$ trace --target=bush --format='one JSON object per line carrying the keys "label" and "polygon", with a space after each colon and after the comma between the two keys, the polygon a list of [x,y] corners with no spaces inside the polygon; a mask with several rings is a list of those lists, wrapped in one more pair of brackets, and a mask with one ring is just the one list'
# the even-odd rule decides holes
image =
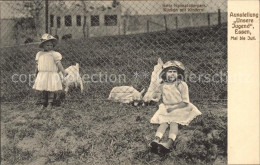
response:
{"label": "bush", "polygon": [[175,153],[178,158],[185,158],[189,162],[193,164],[199,162],[212,163],[216,160],[218,156],[222,156],[227,157],[227,133],[226,116],[221,117],[221,118],[215,115],[210,112],[206,112],[192,121],[189,126],[185,128],[180,134],[176,140],[175,147],[176,152]]}
{"label": "bush", "polygon": [[62,35],[62,40],[67,40],[72,38],[72,34],[67,34],[63,36]]}
{"label": "bush", "polygon": [[32,43],[34,40],[31,38],[27,38],[24,42],[25,44]]}

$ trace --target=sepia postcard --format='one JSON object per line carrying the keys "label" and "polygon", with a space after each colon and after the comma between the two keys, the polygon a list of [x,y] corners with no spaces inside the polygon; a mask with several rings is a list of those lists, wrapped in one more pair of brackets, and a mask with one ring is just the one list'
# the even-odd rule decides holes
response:
{"label": "sepia postcard", "polygon": [[254,0],[106,0],[91,1],[87,0],[4,0],[0,2],[1,14],[1,120],[1,165],[24,164],[28,165],[99,164],[166,164],[212,164],[216,165],[235,164],[260,164],[259,97],[259,1]]}

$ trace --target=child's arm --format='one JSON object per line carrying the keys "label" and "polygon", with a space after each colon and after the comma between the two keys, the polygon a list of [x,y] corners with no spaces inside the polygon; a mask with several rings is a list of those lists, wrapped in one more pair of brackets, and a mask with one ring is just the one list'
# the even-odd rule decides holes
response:
{"label": "child's arm", "polygon": [[58,71],[62,72],[62,73],[64,76],[65,77],[68,75],[65,71],[65,70],[62,64],[61,63],[62,56],[59,52],[55,52],[52,54],[54,58],[54,60],[58,68]]}
{"label": "child's arm", "polygon": [[40,52],[39,54],[39,51],[36,55],[35,61],[36,59],[35,63],[36,61],[35,70],[35,74],[37,77],[38,71],[39,73],[38,66],[38,61]]}
{"label": "child's arm", "polygon": [[176,109],[184,108],[188,106],[188,103],[184,102],[180,102],[182,103],[175,104],[174,107],[167,109],[168,114],[169,113]]}
{"label": "child's arm", "polygon": [[65,78],[67,76],[67,72],[66,74],[65,70],[62,65],[60,61],[58,61],[57,64],[58,69],[61,71]]}
{"label": "child's arm", "polygon": [[37,77],[38,71],[38,63],[36,63],[35,68],[35,74]]}

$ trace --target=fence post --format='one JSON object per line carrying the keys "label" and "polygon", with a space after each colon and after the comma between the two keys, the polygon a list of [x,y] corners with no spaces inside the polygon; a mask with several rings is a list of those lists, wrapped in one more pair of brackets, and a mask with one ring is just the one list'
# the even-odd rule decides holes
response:
{"label": "fence post", "polygon": [[165,30],[167,31],[168,30],[167,25],[166,15],[164,15],[165,25]]}
{"label": "fence post", "polygon": [[[118,35],[120,35],[120,30],[122,29],[120,27],[121,27],[121,20],[119,21],[119,23],[118,23]],[[121,18],[120,18],[121,19]]]}
{"label": "fence post", "polygon": [[126,35],[126,20],[124,18],[123,27],[124,35]]}
{"label": "fence post", "polygon": [[87,21],[86,25],[87,29],[87,38],[91,37],[90,36],[89,31],[89,23]]}
{"label": "fence post", "polygon": [[147,32],[149,32],[149,20],[147,20]]}
{"label": "fence post", "polygon": [[208,22],[208,26],[210,26],[210,14],[208,12],[207,16]]}
{"label": "fence post", "polygon": [[48,0],[45,0],[45,23],[46,27],[45,32],[48,33]]}
{"label": "fence post", "polygon": [[221,12],[219,8],[218,10],[218,25],[222,24],[221,23]]}
{"label": "fence post", "polygon": [[178,17],[175,17],[176,29],[178,29]]}

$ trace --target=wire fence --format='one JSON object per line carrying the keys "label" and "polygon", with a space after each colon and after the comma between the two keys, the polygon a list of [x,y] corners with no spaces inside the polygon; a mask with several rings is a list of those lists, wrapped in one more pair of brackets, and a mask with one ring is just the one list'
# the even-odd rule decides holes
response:
{"label": "wire fence", "polygon": [[77,100],[86,99],[107,99],[112,88],[116,86],[132,86],[139,91],[149,88],[152,72],[160,57],[164,63],[170,60],[177,60],[182,62],[186,68],[185,74],[187,83],[189,87],[191,100],[206,101],[219,101],[227,99],[227,6],[226,0],[218,1],[193,1],[185,2],[180,0],[164,1],[60,1],[29,0],[31,1],[1,1],[1,100],[9,102],[34,99],[37,94],[32,88],[34,81],[35,55],[40,50],[38,46],[41,35],[47,32],[57,38],[59,42],[55,49],[62,54],[62,63],[65,68],[78,63],[84,88],[83,94],[76,90],[70,92],[69,98]]}

